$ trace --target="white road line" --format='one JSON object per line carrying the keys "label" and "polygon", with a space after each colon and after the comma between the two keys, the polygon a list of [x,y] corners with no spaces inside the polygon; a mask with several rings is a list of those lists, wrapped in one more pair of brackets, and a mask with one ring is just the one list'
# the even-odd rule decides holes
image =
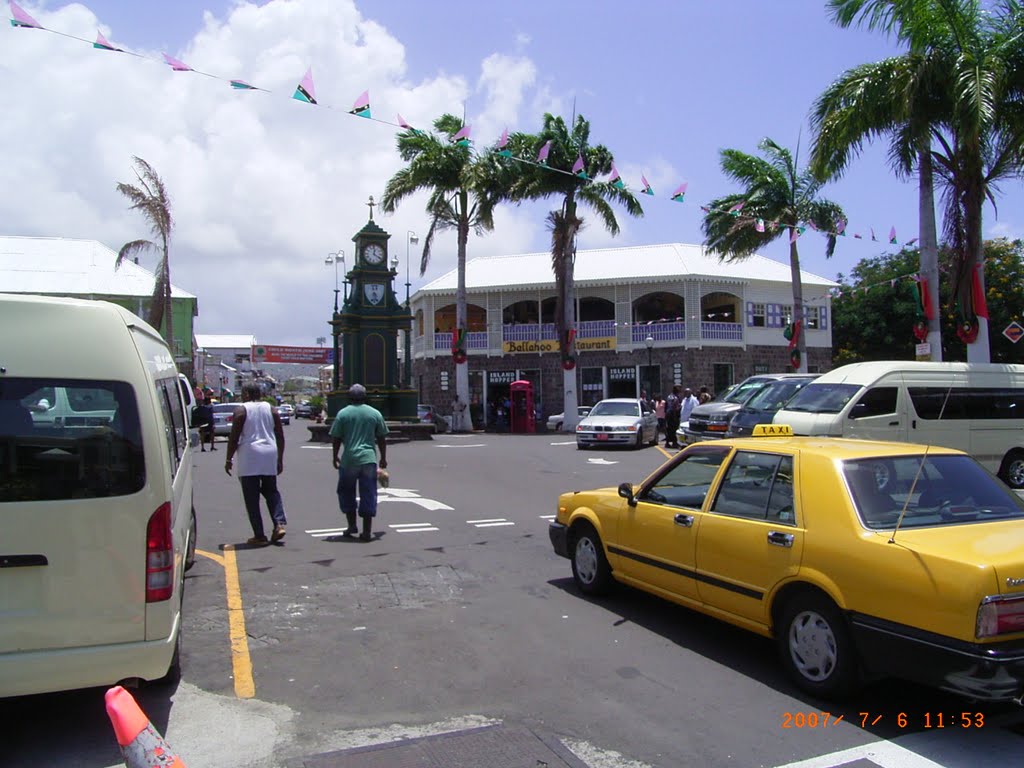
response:
{"label": "white road line", "polygon": [[881,768],[943,768],[942,765],[889,741],[881,741],[795,762],[789,763],[776,768],[837,768],[862,759],[867,760]]}
{"label": "white road line", "polygon": [[321,538],[331,536],[338,536],[342,535],[345,529],[340,528],[333,531],[324,532],[320,533],[315,533],[309,534],[314,537]]}
{"label": "white road line", "polygon": [[545,520],[552,520],[556,518],[556,515],[540,515],[539,518]]}
{"label": "white road line", "polygon": [[573,440],[570,440],[572,441],[552,442],[551,441],[550,445],[575,445],[577,441]]}
{"label": "white road line", "polygon": [[516,523],[509,521],[502,522],[498,522],[482,523],[475,524],[475,527],[487,527],[510,526],[514,526]]}
{"label": "white road line", "polygon": [[424,532],[437,531],[440,529],[436,527],[422,527],[418,528],[405,528],[396,530],[395,532],[401,533],[420,532]]}
{"label": "white road line", "polygon": [[302,445],[301,447],[302,449],[321,450],[329,450],[333,447],[330,445]]}
{"label": "white road line", "polygon": [[337,528],[317,529],[308,529],[304,531],[307,533],[313,535],[321,533],[326,533],[328,534],[338,532],[342,532],[345,528],[335,527]]}
{"label": "white road line", "polygon": [[431,499],[417,497],[409,498],[378,497],[378,503],[391,502],[403,502],[415,504],[429,511],[444,510],[453,510],[453,508],[441,502]]}
{"label": "white road line", "polygon": [[485,447],[487,444],[478,444],[450,445],[440,444],[433,447],[442,448],[466,448]]}
{"label": "white road line", "polygon": [[507,520],[506,518],[492,518],[488,519],[467,520],[466,522],[471,524],[484,523],[501,522]]}
{"label": "white road line", "polygon": [[428,522],[419,522],[415,523],[411,523],[391,524],[387,527],[399,529],[404,528],[415,528],[429,526],[432,524]]}

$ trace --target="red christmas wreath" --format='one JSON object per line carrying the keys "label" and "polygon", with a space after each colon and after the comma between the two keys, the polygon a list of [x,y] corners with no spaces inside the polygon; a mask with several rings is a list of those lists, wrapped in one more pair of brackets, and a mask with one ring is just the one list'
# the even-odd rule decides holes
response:
{"label": "red christmas wreath", "polygon": [[957,335],[960,340],[967,344],[974,343],[978,337],[979,329],[979,325],[976,317],[961,320],[957,327]]}

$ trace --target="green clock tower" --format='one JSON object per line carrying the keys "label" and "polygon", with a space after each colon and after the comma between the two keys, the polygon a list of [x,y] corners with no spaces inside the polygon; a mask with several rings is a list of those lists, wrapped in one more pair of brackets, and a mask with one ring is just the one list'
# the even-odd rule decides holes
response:
{"label": "green clock tower", "polygon": [[328,416],[333,418],[338,410],[348,404],[348,386],[358,382],[366,387],[369,403],[381,411],[386,420],[416,420],[418,392],[401,388],[401,370],[397,349],[398,331],[411,329],[412,317],[396,296],[393,285],[397,274],[396,267],[389,264],[388,251],[389,234],[373,221],[373,197],[369,200],[370,218],[366,224],[352,239],[355,244],[355,267],[344,277],[351,286],[342,308],[331,320],[332,334],[341,337],[343,382],[336,377],[335,387],[328,395]]}

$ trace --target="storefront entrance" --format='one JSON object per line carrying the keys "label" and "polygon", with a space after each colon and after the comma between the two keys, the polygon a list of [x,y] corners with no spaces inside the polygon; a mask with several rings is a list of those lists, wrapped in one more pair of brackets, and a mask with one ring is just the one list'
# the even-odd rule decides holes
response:
{"label": "storefront entrance", "polygon": [[502,432],[509,430],[510,391],[510,385],[519,378],[516,370],[505,370],[487,372],[487,380],[485,406],[485,429]]}
{"label": "storefront entrance", "polygon": [[[579,405],[586,405],[591,406],[603,399],[604,393],[604,368],[601,367],[581,368],[581,394],[579,400]],[[562,408],[558,408],[554,413],[561,412]]]}
{"label": "storefront entrance", "polygon": [[635,366],[627,367],[608,367],[608,398],[636,398],[638,393],[637,380],[637,370]]}

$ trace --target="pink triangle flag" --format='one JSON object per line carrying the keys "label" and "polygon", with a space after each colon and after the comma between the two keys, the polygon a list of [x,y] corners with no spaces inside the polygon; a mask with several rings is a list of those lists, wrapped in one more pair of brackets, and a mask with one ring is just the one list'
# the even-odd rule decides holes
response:
{"label": "pink triangle flag", "polygon": [[673,193],[670,199],[677,202],[684,202],[686,193],[688,188],[688,182],[682,182]]}
{"label": "pink triangle flag", "polygon": [[511,157],[511,151],[507,147],[509,139],[509,133],[507,127],[503,130],[497,146],[500,156]]}
{"label": "pink triangle flag", "polygon": [[575,175],[585,179],[588,178],[585,169],[585,164],[581,154],[578,154],[577,160],[575,162],[572,167],[571,172]]}
{"label": "pink triangle flag", "polygon": [[101,32],[97,31],[97,38],[93,45],[94,49],[110,50],[108,51],[122,52],[122,49],[113,46],[104,36]]}
{"label": "pink triangle flag", "polygon": [[896,231],[893,225],[890,230],[889,236],[889,240],[890,244],[897,244],[897,238]]}
{"label": "pink triangle flag", "polygon": [[471,131],[471,125],[465,125],[460,128],[460,130],[453,135],[451,139],[452,143],[457,143],[463,145],[467,145],[469,142]]}
{"label": "pink triangle flag", "polygon": [[735,215],[739,215],[745,205],[745,201],[741,201],[732,206],[728,209],[728,213]]}
{"label": "pink triangle flag", "polygon": [[873,242],[877,242],[877,238],[873,229],[873,227],[870,227],[871,239]]}
{"label": "pink triangle flag", "polygon": [[230,79],[230,85],[233,89],[238,90],[258,90],[257,86],[254,86],[243,80],[237,79]]}
{"label": "pink triangle flag", "polygon": [[538,153],[537,162],[542,163],[546,163],[551,148],[552,140],[548,140],[541,148]]}
{"label": "pink triangle flag", "polygon": [[10,24],[14,27],[44,29],[33,17],[28,14],[12,0],[9,0],[10,11],[13,17]]}
{"label": "pink triangle flag", "polygon": [[310,66],[305,74],[293,95],[294,99],[311,104],[317,104],[314,87],[311,68]]}
{"label": "pink triangle flag", "polygon": [[368,90],[366,90],[358,97],[349,113],[354,115],[367,118],[371,118],[370,100],[369,99]]}
{"label": "pink triangle flag", "polygon": [[761,233],[765,233],[765,228],[764,219],[758,218],[755,223],[755,231]]}
{"label": "pink triangle flag", "polygon": [[790,242],[791,244],[795,242],[805,231],[806,227],[794,227],[791,229]]}
{"label": "pink triangle flag", "polygon": [[411,130],[412,126],[406,122],[399,112],[397,115],[397,121],[399,126],[404,129]]}
{"label": "pink triangle flag", "polygon": [[614,184],[612,185],[619,189],[624,189],[625,185],[621,178],[619,173],[616,168],[614,163],[612,163],[611,171],[611,175],[609,179],[609,183]]}
{"label": "pink triangle flag", "polygon": [[836,226],[836,234],[841,236],[845,235],[845,231],[847,224],[847,220],[840,220]]}
{"label": "pink triangle flag", "polygon": [[641,174],[641,177],[643,188],[641,192],[648,195],[653,196],[654,192],[650,184],[646,178],[645,175]]}
{"label": "pink triangle flag", "polygon": [[162,54],[165,61],[174,71],[183,72],[188,71],[192,71],[191,67],[179,60],[165,53]]}

